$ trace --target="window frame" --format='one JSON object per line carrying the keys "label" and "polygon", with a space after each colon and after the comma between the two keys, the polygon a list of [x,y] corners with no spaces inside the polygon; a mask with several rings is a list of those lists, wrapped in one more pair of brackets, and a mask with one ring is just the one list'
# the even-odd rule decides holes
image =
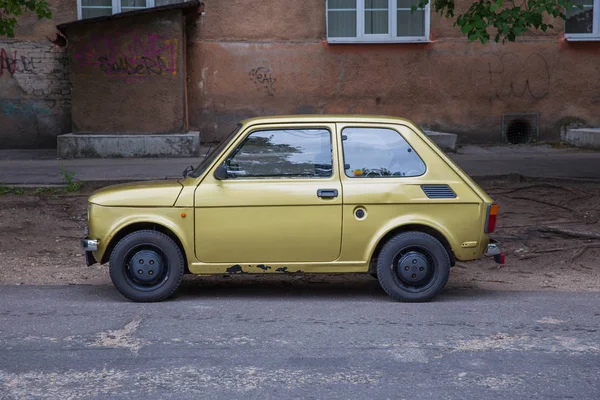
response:
{"label": "window frame", "polygon": [[[326,0],[325,14],[326,14],[326,41],[331,44],[375,43],[426,43],[430,42],[430,21],[431,17],[430,6],[429,2],[424,9],[424,36],[397,36],[397,14],[398,10],[404,10],[404,8],[396,8],[397,0],[388,0],[388,25],[390,34],[364,34],[365,24],[365,0],[357,0],[356,17],[356,37],[329,37],[329,0]],[[332,11],[343,9],[333,9]]]}
{"label": "window frame", "polygon": [[276,181],[296,181],[303,180],[307,181],[316,180],[322,181],[336,179],[337,172],[336,171],[335,131],[332,126],[318,125],[314,125],[298,125],[286,126],[278,125],[274,126],[264,125],[253,127],[243,134],[243,137],[232,146],[216,165],[221,165],[225,166],[228,161],[238,153],[239,149],[245,144],[253,133],[265,131],[269,131],[310,130],[323,130],[329,133],[331,157],[331,166],[332,170],[330,176],[319,176],[315,175],[311,176],[238,176],[227,179],[228,182],[251,181],[265,181],[269,180]]}
{"label": "window frame", "polygon": [[564,31],[564,36],[567,41],[600,41],[600,0],[593,0],[593,33],[566,33],[566,21],[563,29]]}
{"label": "window frame", "polygon": [[[122,12],[121,0],[111,0],[112,4],[112,15]],[[143,9],[150,8],[155,6],[155,0],[146,0],[146,6],[132,9],[126,11],[133,11],[139,9]],[[77,6],[78,18],[79,20],[83,19],[82,17],[82,13],[83,8],[82,4],[82,0],[77,0]],[[100,7],[103,8],[109,8],[107,7]],[[183,2],[187,0],[183,0]]]}
{"label": "window frame", "polygon": [[[340,158],[342,162],[343,173],[340,175],[346,179],[353,180],[376,179],[410,179],[419,178],[425,175],[428,170],[428,166],[425,160],[416,150],[409,140],[407,140],[400,130],[393,126],[381,125],[375,125],[353,124],[348,123],[339,127],[340,147]],[[352,176],[348,175],[347,170],[344,166],[349,165],[346,161],[346,153],[344,147],[344,135],[343,131],[349,128],[354,129],[358,128],[367,129],[387,129],[396,132],[407,144],[422,162],[425,168],[422,174],[418,175],[408,176],[393,175],[385,176]],[[399,125],[409,129],[411,128],[401,125]]]}

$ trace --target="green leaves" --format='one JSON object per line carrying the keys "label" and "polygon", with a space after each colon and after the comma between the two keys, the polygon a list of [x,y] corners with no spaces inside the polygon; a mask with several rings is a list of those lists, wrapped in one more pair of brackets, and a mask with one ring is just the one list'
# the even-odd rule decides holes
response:
{"label": "green leaves", "polygon": [[14,37],[15,30],[17,25],[17,18],[26,12],[35,12],[40,20],[45,18],[48,19],[52,17],[52,13],[46,0],[0,0],[0,36]]}
{"label": "green leaves", "polygon": [[503,1],[501,0],[499,0],[491,4],[490,9],[491,12],[493,12],[495,11],[503,6]]}
{"label": "green leaves", "polygon": [[[566,10],[576,7],[583,10],[581,5],[575,4],[573,0],[525,0],[519,5],[513,0],[508,0],[505,5],[504,0],[477,0],[472,3],[468,10],[457,16],[454,25],[459,27],[462,34],[466,36],[470,41],[479,41],[485,45],[491,38],[490,34],[494,34],[493,41],[502,43],[515,41],[517,37],[532,30],[540,30],[545,32],[554,26],[544,21],[545,17],[566,19]],[[454,18],[454,0],[420,0],[418,7],[422,7],[431,2],[431,8],[445,18]]]}

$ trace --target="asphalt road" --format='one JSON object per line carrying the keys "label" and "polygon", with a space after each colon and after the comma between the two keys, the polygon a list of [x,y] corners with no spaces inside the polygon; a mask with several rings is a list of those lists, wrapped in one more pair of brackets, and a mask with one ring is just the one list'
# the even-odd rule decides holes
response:
{"label": "asphalt road", "polygon": [[448,289],[435,302],[422,304],[393,303],[381,292],[374,281],[372,286],[349,287],[340,283],[332,286],[256,285],[204,286],[201,290],[189,281],[174,300],[156,304],[135,304],[123,300],[112,287],[76,286],[48,287],[0,286],[0,399],[421,399],[600,399],[600,293],[516,292],[486,292]]}

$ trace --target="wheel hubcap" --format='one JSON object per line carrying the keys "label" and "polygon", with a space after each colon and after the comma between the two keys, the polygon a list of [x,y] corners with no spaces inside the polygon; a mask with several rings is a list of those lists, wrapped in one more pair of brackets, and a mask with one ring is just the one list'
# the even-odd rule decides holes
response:
{"label": "wheel hubcap", "polygon": [[157,252],[150,250],[141,250],[132,256],[130,266],[130,270],[133,278],[141,283],[149,283],[154,281],[158,278],[162,276],[164,269],[164,265],[161,258]]}
{"label": "wheel hubcap", "polygon": [[395,267],[396,273],[399,279],[405,283],[411,285],[417,285],[427,280],[431,272],[431,264],[427,257],[421,253],[415,251],[411,251],[401,257],[398,261]]}

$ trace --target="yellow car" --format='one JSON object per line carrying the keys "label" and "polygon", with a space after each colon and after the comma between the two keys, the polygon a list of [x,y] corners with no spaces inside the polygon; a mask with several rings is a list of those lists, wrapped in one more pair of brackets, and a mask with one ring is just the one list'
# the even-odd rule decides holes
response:
{"label": "yellow car", "polygon": [[427,301],[435,297],[446,285],[450,271],[456,260],[466,261],[494,255],[497,262],[503,262],[504,256],[489,235],[495,228],[499,206],[469,177],[420,129],[409,120],[393,117],[333,115],[303,115],[255,118],[242,121],[197,167],[185,169],[183,179],[116,185],[101,189],[90,196],[87,234],[81,242],[88,265],[109,263],[112,282],[122,295],[133,301],[161,301],[171,296],[177,289],[185,273],[200,275],[266,273],[369,273],[377,278],[385,292],[397,301]]}

